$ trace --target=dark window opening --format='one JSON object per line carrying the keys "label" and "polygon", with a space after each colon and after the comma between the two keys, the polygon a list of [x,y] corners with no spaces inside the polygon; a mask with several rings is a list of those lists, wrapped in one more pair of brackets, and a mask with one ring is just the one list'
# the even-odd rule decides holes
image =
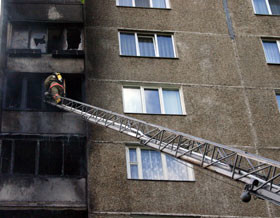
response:
{"label": "dark window opening", "polygon": [[[51,74],[41,73],[8,73],[6,77],[3,106],[5,110],[13,110],[36,111],[61,111],[50,105],[44,102],[44,92],[46,91],[44,85],[44,80]],[[84,79],[82,74],[62,74],[66,82],[66,97],[74,99],[74,100],[83,101],[83,83]]]}
{"label": "dark window opening", "polygon": [[73,29],[75,28],[70,29],[70,27],[67,31],[67,45],[68,45],[67,49],[70,50],[75,49],[73,50],[78,50],[79,48],[79,46],[81,42],[81,31],[78,29]]}
{"label": "dark window opening", "polygon": [[0,167],[2,168],[2,172],[5,173],[9,173],[11,169],[11,163],[10,159],[11,161],[12,145],[12,141],[7,141],[7,140],[2,142],[1,157],[0,161],[1,159]]}
{"label": "dark window opening", "polygon": [[37,142],[35,141],[29,141],[17,140],[15,141],[14,154],[14,167],[13,171],[14,173],[25,174],[34,174],[35,172],[35,164],[36,148]]}
{"label": "dark window opening", "polygon": [[87,218],[88,216],[87,211],[82,211],[60,210],[53,211],[43,210],[1,210],[0,213],[0,217],[3,218]]}
{"label": "dark window opening", "polygon": [[26,175],[28,174],[42,176],[59,176],[80,177],[84,177],[86,174],[86,156],[85,137],[79,137],[69,136],[69,138],[64,137],[59,139],[57,138],[47,137],[43,139],[30,138],[12,139],[4,139],[0,145],[0,174],[9,174]]}
{"label": "dark window opening", "polygon": [[41,142],[40,143],[40,149],[39,174],[42,175],[58,175],[62,174],[63,151],[63,147],[60,142],[54,141],[43,141]]}
{"label": "dark window opening", "polygon": [[83,50],[83,33],[81,25],[67,24],[35,24],[17,23],[13,23],[12,28],[12,36],[10,49],[36,49],[44,53],[54,53],[55,51],[76,50]]}

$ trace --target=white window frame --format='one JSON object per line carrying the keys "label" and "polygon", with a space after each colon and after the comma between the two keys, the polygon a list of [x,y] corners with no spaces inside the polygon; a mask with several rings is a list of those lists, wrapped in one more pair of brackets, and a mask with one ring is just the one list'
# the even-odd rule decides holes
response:
{"label": "white window frame", "polygon": [[[170,58],[177,58],[177,51],[175,47],[174,36],[174,34],[158,33],[151,33],[145,32],[147,33],[138,32],[120,31],[118,33],[119,47],[119,51],[121,56],[122,55],[126,56],[126,54],[122,54],[121,49],[121,33],[128,33],[133,34],[133,32],[135,37],[136,51],[136,56],[132,56],[135,57],[149,57]],[[158,35],[169,36],[171,37],[172,44],[174,57],[161,57],[159,54],[158,40],[157,37]],[[139,43],[139,36],[144,38],[145,37],[149,38],[153,38],[153,40],[155,51],[155,56],[143,56],[140,54]]]}
{"label": "white window frame", "polygon": [[267,62],[265,50],[263,43],[264,41],[269,42],[276,42],[278,49],[279,55],[280,53],[280,40],[274,39],[276,40],[271,39],[267,39],[263,38],[262,40],[261,38],[261,41],[265,57],[266,63],[269,64],[280,64],[280,61],[279,63],[275,63]]}
{"label": "white window frame", "polygon": [[[116,2],[117,6],[126,7],[138,7],[136,6],[135,5],[135,0],[132,0],[132,6],[123,6],[119,4],[119,0],[116,0]],[[164,8],[155,8],[158,9],[170,9],[170,2],[169,0],[165,0],[166,7]],[[151,0],[149,0],[149,7],[146,8],[154,8],[153,5],[153,1]],[[140,8],[142,8],[141,6]]]}
{"label": "white window frame", "polygon": [[[124,85],[122,88],[122,97],[124,103],[125,101],[124,88],[131,88],[140,89],[140,93],[142,106],[142,111],[141,113],[147,114],[146,107],[145,95],[144,91],[145,89],[149,89],[158,90],[159,96],[159,100],[160,104],[161,114],[168,115],[186,115],[186,113],[183,95],[182,87],[178,88],[179,87],[164,87],[146,86],[136,86]],[[165,111],[164,105],[163,94],[162,90],[178,90],[179,93],[181,106],[182,114],[166,114]],[[123,109],[124,113],[140,113],[138,112],[126,112],[125,110],[125,106],[123,103]]]}
{"label": "white window frame", "polygon": [[275,98],[276,103],[278,110],[279,114],[280,112],[280,105],[279,105],[277,100],[277,96],[280,96],[280,90],[278,89],[276,90],[274,90]]}
{"label": "white window frame", "polygon": [[[131,176],[131,170],[130,166],[133,165],[137,165],[138,167],[138,179],[135,180],[144,180],[143,177],[141,153],[141,150],[154,150],[149,148],[140,146],[136,146],[130,145],[132,146],[125,146],[126,152],[127,173],[127,177],[128,179],[132,179]],[[193,169],[193,165],[186,162],[184,162],[179,160],[177,161],[182,162],[182,164],[186,165],[187,169],[187,180],[173,180],[176,181],[195,181],[194,171]],[[169,179],[168,178],[168,172],[167,168],[166,155],[168,155],[163,153],[163,152],[158,151],[161,155],[162,166],[163,172],[163,178],[162,180],[173,181]],[[137,162],[130,162],[129,148],[130,149],[136,149]],[[151,179],[144,179],[147,180],[161,181],[161,180]]]}
{"label": "white window frame", "polygon": [[[271,9],[270,5],[268,0],[265,0],[268,12],[268,14],[263,14],[266,15],[273,15]],[[251,0],[252,2],[253,7],[255,15],[256,14],[257,14],[254,2],[254,0]]]}

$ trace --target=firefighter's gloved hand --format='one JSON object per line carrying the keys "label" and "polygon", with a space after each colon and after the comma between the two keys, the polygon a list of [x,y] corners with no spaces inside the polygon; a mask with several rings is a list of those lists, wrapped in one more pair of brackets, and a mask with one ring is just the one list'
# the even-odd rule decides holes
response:
{"label": "firefighter's gloved hand", "polygon": [[55,100],[57,104],[61,103],[61,98],[56,98]]}
{"label": "firefighter's gloved hand", "polygon": [[44,93],[45,97],[46,97],[50,95],[49,92],[46,92]]}

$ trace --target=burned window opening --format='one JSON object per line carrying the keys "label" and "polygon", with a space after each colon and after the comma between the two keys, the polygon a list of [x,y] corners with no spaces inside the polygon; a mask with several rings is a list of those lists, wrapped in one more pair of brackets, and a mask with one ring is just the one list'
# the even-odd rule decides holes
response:
{"label": "burned window opening", "polygon": [[[67,24],[38,24],[28,23],[30,24],[22,23],[12,23],[12,38],[10,47],[14,52],[9,55],[14,57],[15,50],[21,50],[26,49],[39,50],[43,53],[54,53],[57,51],[63,51],[76,50],[83,51],[83,33],[81,25]],[[17,55],[20,55],[22,53],[18,51]]]}
{"label": "burned window opening", "polygon": [[[44,87],[44,81],[50,73],[13,73],[9,72],[11,73],[7,73],[5,81],[4,97],[3,106],[4,110],[12,110],[35,111],[40,111],[57,112],[61,110],[49,105],[44,102],[44,92],[46,91]],[[61,75],[65,78],[66,84],[66,96],[79,101],[83,101],[83,86],[84,78],[82,74],[65,74],[65,73]]]}
{"label": "burned window opening", "polygon": [[50,137],[43,139],[22,139],[3,139],[0,150],[1,151],[0,158],[0,174],[21,175],[50,176],[79,177],[85,177],[86,173],[86,158],[85,137],[72,137],[60,139]]}

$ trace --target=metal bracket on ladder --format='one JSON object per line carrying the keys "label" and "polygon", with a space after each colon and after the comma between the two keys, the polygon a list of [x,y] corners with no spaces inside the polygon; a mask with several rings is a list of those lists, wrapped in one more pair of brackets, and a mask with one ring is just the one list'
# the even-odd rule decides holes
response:
{"label": "metal bracket on ladder", "polygon": [[269,159],[240,150],[206,140],[183,133],[132,118],[106,110],[80,102],[67,98],[62,98],[61,104],[57,104],[53,102],[47,102],[66,111],[77,114],[89,122],[113,129],[125,134],[139,139],[141,143],[152,148],[168,154],[177,158],[197,165],[225,176],[229,177],[234,180],[250,185],[254,182],[255,185],[250,188],[249,192],[259,198],[267,200],[275,204],[280,205],[280,162]]}

